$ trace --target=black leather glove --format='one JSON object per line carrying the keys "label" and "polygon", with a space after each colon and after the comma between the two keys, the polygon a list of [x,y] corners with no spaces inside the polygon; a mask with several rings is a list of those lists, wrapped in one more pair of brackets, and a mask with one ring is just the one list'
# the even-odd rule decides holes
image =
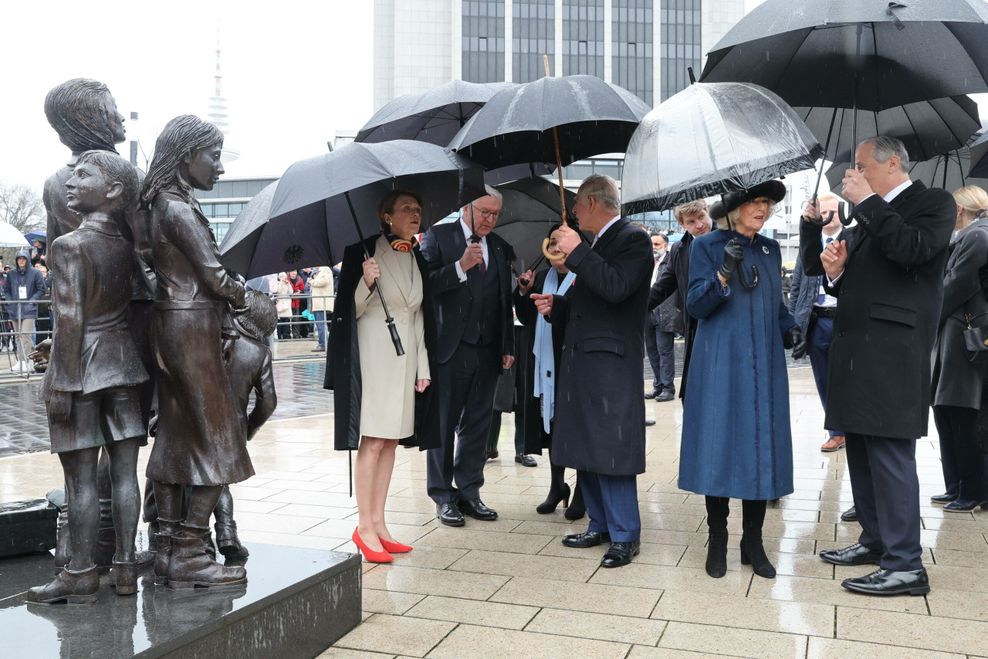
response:
{"label": "black leather glove", "polygon": [[738,239],[733,238],[724,245],[724,260],[717,272],[723,277],[726,282],[730,281],[737,269],[739,264],[743,261],[743,256],[744,252],[742,243]]}
{"label": "black leather glove", "polygon": [[783,334],[783,340],[784,348],[792,348],[792,359],[798,360],[806,356],[808,347],[802,331],[799,326],[794,326]]}

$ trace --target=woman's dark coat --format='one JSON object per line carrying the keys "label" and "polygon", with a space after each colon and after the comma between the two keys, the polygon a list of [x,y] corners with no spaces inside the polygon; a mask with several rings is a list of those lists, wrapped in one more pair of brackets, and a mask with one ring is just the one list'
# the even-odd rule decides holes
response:
{"label": "woman's dark coat", "polygon": [[[513,297],[516,315],[524,327],[527,340],[524,344],[515,343],[517,350],[516,365],[518,376],[516,387],[517,400],[515,414],[522,415],[522,427],[524,431],[524,445],[526,454],[541,454],[543,449],[550,448],[551,436],[544,432],[541,409],[541,400],[533,396],[535,372],[535,358],[533,353],[535,337],[535,327],[538,316],[534,303],[529,295],[521,295],[516,292]],[[555,364],[560,364],[565,325],[561,323],[550,324]],[[548,272],[545,270],[537,274],[531,292],[541,292]]]}
{"label": "woman's dark coat", "polygon": [[[334,446],[336,450],[357,450],[360,439],[360,416],[362,400],[360,360],[356,324],[354,295],[359,281],[363,275],[364,251],[358,242],[345,250],[328,343],[324,388],[334,391],[334,411],[335,421]],[[404,446],[415,446],[422,450],[438,447],[444,424],[439,412],[438,397],[432,394],[436,390],[439,368],[436,359],[436,324],[430,296],[427,265],[417,246],[413,251],[422,279],[423,297],[421,311],[424,315],[425,340],[432,382],[425,392],[416,395],[415,434],[398,442]],[[374,255],[378,234],[367,239],[363,244],[370,256]],[[368,404],[386,405],[389,401],[368,401]],[[381,350],[394,350],[393,345],[381,345]]]}
{"label": "woman's dark coat", "polygon": [[988,273],[988,219],[980,219],[965,229],[950,246],[944,282],[944,296],[936,341],[932,354],[932,404],[976,409],[980,409],[985,378],[988,373],[988,360],[981,360],[976,364],[971,362],[964,341],[963,331],[967,325],[965,316],[970,315],[975,326],[988,325],[988,305],[981,287],[982,273]]}

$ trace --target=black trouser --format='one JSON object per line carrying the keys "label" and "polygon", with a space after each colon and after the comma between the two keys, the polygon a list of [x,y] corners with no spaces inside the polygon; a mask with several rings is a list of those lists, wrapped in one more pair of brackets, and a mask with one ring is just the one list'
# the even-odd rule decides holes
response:
{"label": "black trouser", "polygon": [[[437,503],[453,502],[459,499],[476,499],[484,482],[483,468],[486,462],[488,440],[493,412],[493,402],[499,368],[499,359],[497,343],[485,346],[476,346],[461,342],[449,360],[440,366],[440,413],[446,413],[447,426],[445,436],[440,437],[440,447],[428,450],[427,477],[428,494]],[[454,439],[454,429],[458,440]]]}
{"label": "black trouser", "polygon": [[934,406],[933,410],[935,423],[938,431],[943,472],[947,492],[956,494],[958,499],[981,501],[985,499],[984,476],[985,459],[978,449],[976,437],[978,410],[951,406]]}
{"label": "black trouser", "polygon": [[846,437],[846,453],[855,507],[862,532],[858,542],[874,551],[882,551],[880,567],[887,570],[902,571],[922,568],[920,536],[919,488],[915,456],[916,439],[887,438],[847,432]]}

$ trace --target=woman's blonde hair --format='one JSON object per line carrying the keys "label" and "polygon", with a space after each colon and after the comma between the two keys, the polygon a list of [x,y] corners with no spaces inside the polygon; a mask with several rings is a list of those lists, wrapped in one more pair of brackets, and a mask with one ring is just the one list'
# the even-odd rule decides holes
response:
{"label": "woman's blonde hair", "polygon": [[[740,206],[732,210],[727,213],[726,217],[721,217],[716,220],[717,228],[721,230],[726,230],[731,229],[736,226],[740,218]],[[775,212],[776,204],[773,203],[769,205],[767,212],[767,217],[771,217]]]}
{"label": "woman's blonde hair", "polygon": [[971,185],[959,188],[953,192],[953,196],[956,203],[965,210],[977,216],[985,214],[988,209],[988,193],[980,187]]}

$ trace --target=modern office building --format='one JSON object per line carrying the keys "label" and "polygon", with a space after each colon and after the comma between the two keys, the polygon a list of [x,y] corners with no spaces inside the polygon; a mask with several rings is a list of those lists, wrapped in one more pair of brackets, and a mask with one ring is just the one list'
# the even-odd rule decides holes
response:
{"label": "modern office building", "polygon": [[699,74],[704,53],[744,14],[745,0],[375,0],[374,69],[374,108],[402,94],[419,92],[451,79],[485,82],[505,81],[526,82],[544,76],[544,55],[548,55],[552,75],[592,74],[625,87],[653,106],[689,85],[688,67]]}

